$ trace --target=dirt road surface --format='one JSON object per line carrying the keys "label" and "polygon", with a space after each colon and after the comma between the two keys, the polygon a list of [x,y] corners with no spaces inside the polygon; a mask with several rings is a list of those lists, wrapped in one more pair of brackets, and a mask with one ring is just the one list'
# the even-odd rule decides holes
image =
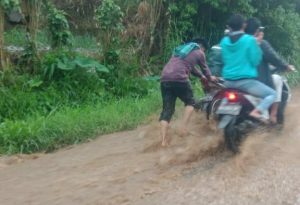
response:
{"label": "dirt road surface", "polygon": [[294,92],[294,97],[287,111],[287,125],[282,132],[267,129],[258,131],[248,137],[242,148],[241,154],[234,156],[224,148],[222,135],[215,130],[213,123],[207,123],[199,113],[195,114],[190,129],[190,135],[181,139],[176,133],[178,121],[174,121],[171,133],[172,138],[171,147],[162,150],[159,145],[159,128],[156,121],[133,131],[117,133],[100,137],[94,141],[49,154],[39,154],[27,156],[21,155],[10,157],[1,157],[0,162],[0,205],[57,205],[191,205],[223,205],[300,205],[300,103],[300,95]]}

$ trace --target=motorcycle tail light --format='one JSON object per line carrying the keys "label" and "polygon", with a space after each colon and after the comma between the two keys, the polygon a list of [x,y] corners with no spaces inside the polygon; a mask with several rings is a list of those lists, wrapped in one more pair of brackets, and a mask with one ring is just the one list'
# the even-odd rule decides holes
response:
{"label": "motorcycle tail light", "polygon": [[226,91],[225,96],[228,100],[230,102],[237,102],[238,100],[238,94],[235,92],[227,92]]}

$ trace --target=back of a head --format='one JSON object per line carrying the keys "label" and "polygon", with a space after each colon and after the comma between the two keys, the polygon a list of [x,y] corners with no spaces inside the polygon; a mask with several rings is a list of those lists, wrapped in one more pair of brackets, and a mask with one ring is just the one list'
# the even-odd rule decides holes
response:
{"label": "back of a head", "polygon": [[233,31],[240,31],[243,27],[245,23],[245,21],[244,17],[238,14],[236,14],[232,15],[229,19],[227,24],[230,28]]}
{"label": "back of a head", "polygon": [[249,18],[246,23],[247,25],[245,30],[245,34],[246,33],[250,35],[253,35],[258,31],[261,26],[261,23],[259,19],[255,18]]}
{"label": "back of a head", "polygon": [[209,45],[207,40],[203,38],[199,37],[197,37],[193,39],[189,42],[191,42],[196,43],[201,45],[202,46],[206,49],[209,49]]}

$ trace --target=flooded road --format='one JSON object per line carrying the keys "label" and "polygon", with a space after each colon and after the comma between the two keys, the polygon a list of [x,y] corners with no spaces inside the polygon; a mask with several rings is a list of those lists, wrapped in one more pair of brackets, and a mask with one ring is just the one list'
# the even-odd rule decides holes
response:
{"label": "flooded road", "polygon": [[222,134],[216,131],[213,123],[207,123],[201,113],[195,113],[190,128],[191,134],[183,139],[176,134],[178,121],[173,122],[171,131],[172,139],[171,146],[165,150],[159,147],[159,127],[156,121],[133,131],[117,133],[100,137],[96,140],[88,143],[72,147],[50,154],[39,154],[28,156],[22,156],[4,157],[0,159],[0,205],[26,204],[35,205],[45,204],[88,205],[164,205],[168,204],[177,205],[225,204],[236,205],[270,205],[300,205],[300,103],[300,95],[294,93],[294,97],[287,110],[287,125],[281,133],[275,130],[261,130],[251,134],[241,148],[241,154],[234,156],[224,148]]}

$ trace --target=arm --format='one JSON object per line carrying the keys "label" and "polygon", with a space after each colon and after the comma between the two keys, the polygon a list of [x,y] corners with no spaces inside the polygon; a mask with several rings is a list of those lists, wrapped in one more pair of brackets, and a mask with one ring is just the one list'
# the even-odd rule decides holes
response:
{"label": "arm", "polygon": [[[211,79],[211,73],[209,67],[207,66],[206,59],[204,52],[200,51],[199,52],[199,57],[197,61],[197,65],[199,65],[202,71],[206,78]],[[198,77],[201,77],[202,75],[200,71],[195,67],[193,67],[191,71],[192,74]]]}
{"label": "arm", "polygon": [[191,74],[195,76],[200,78],[204,76],[203,75],[200,70],[199,70],[195,67],[193,67],[191,71]]}
{"label": "arm", "polygon": [[281,71],[284,71],[288,69],[288,64],[283,60],[269,43],[270,42],[264,41],[263,41],[261,45],[261,47],[263,51],[264,58],[266,62],[272,65]]}

